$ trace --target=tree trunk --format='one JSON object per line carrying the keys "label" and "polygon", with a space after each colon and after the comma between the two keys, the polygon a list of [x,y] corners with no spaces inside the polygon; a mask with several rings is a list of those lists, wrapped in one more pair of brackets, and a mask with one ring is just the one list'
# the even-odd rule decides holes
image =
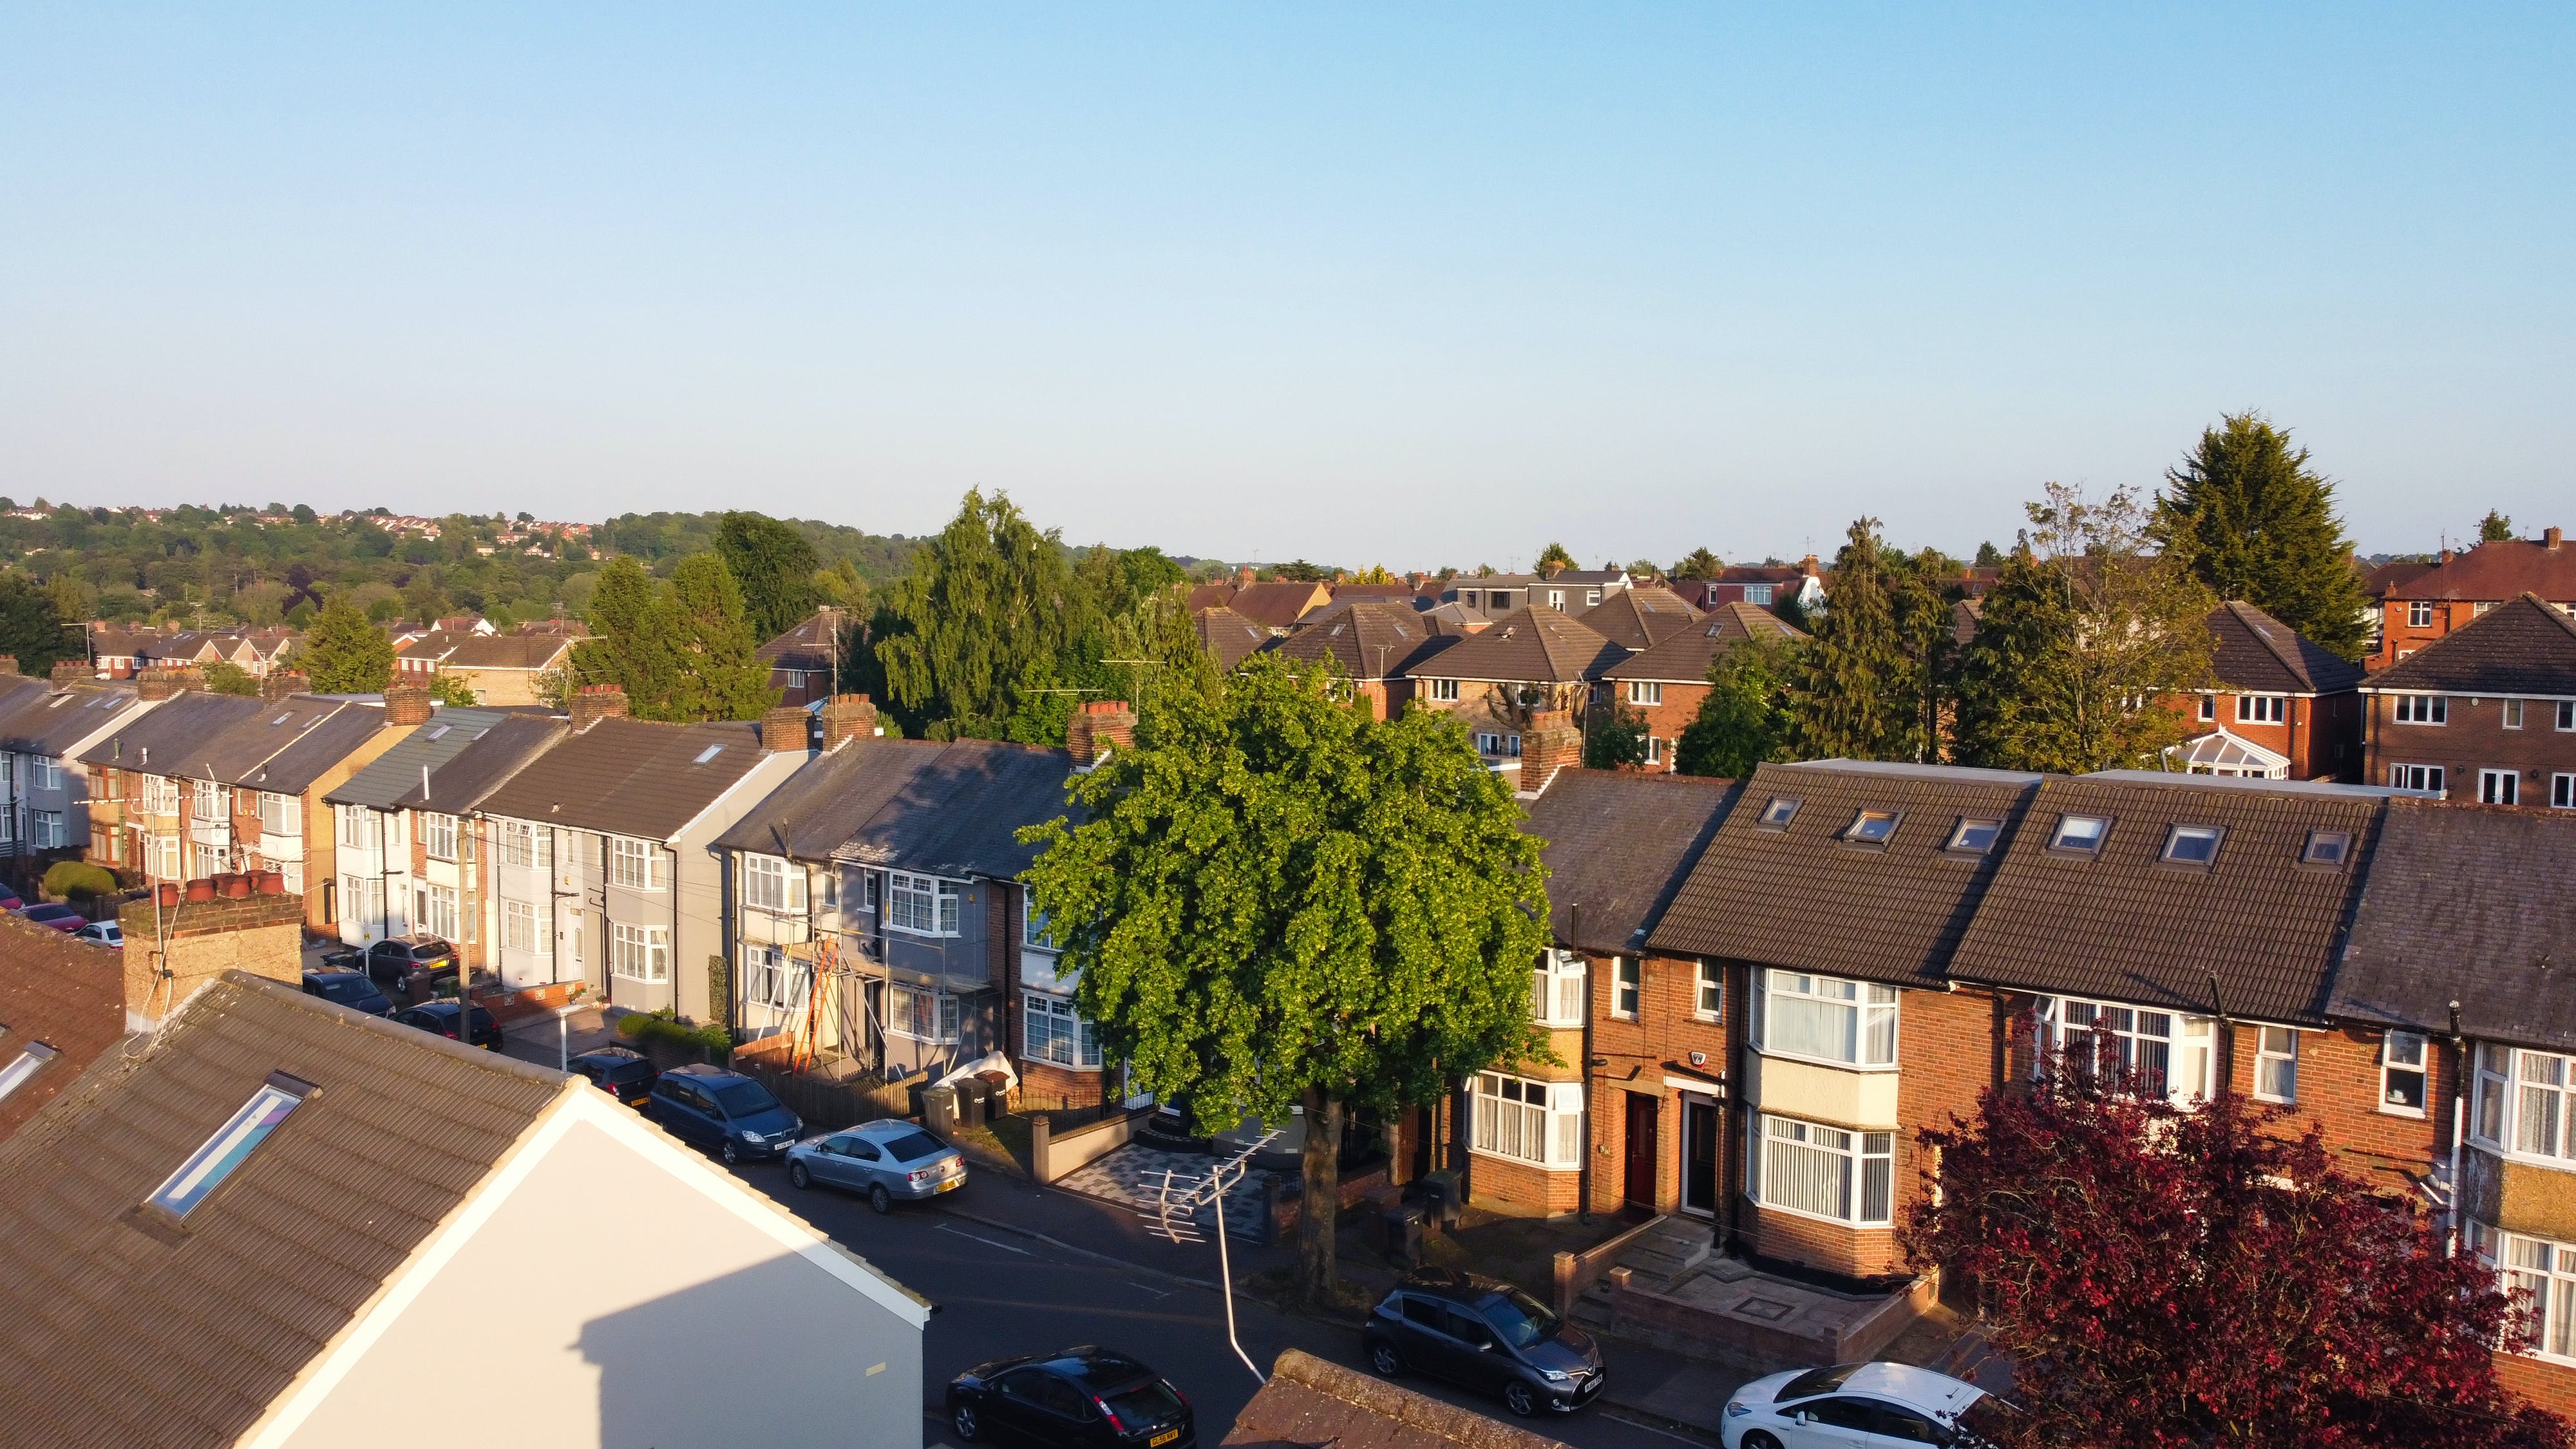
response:
{"label": "tree trunk", "polygon": [[1299,1294],[1312,1305],[1332,1303],[1336,1269],[1335,1233],[1338,1208],[1338,1150],[1344,1118],[1344,1102],[1327,1096],[1321,1088],[1310,1085],[1304,1089],[1304,1138],[1301,1163],[1302,1185],[1298,1271]]}

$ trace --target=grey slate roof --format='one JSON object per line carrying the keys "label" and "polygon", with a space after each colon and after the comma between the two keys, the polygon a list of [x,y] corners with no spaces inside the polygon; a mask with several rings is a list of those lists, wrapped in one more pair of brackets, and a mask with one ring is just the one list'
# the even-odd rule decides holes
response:
{"label": "grey slate roof", "polygon": [[2504,603],[2366,679],[2362,689],[2472,694],[2504,694],[2576,697],[2576,621],[2534,595],[2526,594]]}
{"label": "grey slate roof", "polygon": [[2566,884],[2576,860],[2576,814],[2393,797],[2388,803],[2329,1005],[2335,1016],[2448,1033],[2451,1002],[2458,1002],[2462,1032],[2560,1052],[2576,1048],[2576,895]]}
{"label": "grey slate roof", "polygon": [[[386,728],[384,711],[376,705],[343,701],[330,715],[323,717],[269,757],[249,766],[224,783],[280,793],[298,794]],[[273,709],[262,719],[273,720],[277,711]]]}
{"label": "grey slate roof", "polygon": [[1702,684],[1719,654],[1751,637],[1779,640],[1801,640],[1809,637],[1761,606],[1736,601],[1718,604],[1688,627],[1666,636],[1658,644],[1606,670],[1605,679]]}
{"label": "grey slate roof", "polygon": [[107,727],[119,713],[131,707],[138,695],[133,685],[82,682],[58,691],[40,683],[34,691],[14,690],[0,697],[0,749],[58,758],[83,739]]}
{"label": "grey slate roof", "polygon": [[949,741],[927,762],[905,761],[907,774],[834,852],[834,858],[958,877],[1014,878],[1034,861],[1038,848],[1017,841],[1016,830],[1070,813],[1064,787],[1073,770],[1068,751],[977,740]]}
{"label": "grey slate roof", "polygon": [[250,720],[272,718],[277,711],[262,716],[263,702],[256,699],[188,691],[166,700],[85,751],[80,757],[85,763],[161,774],[203,777],[203,767],[213,746],[226,732]]}
{"label": "grey slate roof", "polygon": [[[2386,792],[2363,787],[2122,772],[2111,775],[2050,778],[2040,787],[1951,963],[1950,974],[1967,981],[2097,997],[2128,1003],[2305,1024],[2323,1022],[2327,988]],[[2171,825],[2213,825],[2225,831],[2212,866],[2176,865],[2161,860]],[[2091,857],[2050,850],[2051,837],[2062,814],[2107,817],[2112,823],[2100,851]],[[2300,855],[2314,829],[2350,832],[2351,849],[2340,867],[2303,866]]]}
{"label": "grey slate roof", "polygon": [[428,796],[421,798],[415,777],[408,796],[396,802],[400,805],[454,814],[474,810],[533,759],[569,735],[566,722],[550,715],[500,711],[503,717],[460,754],[432,771]]}
{"label": "grey slate roof", "polygon": [[[0,1438],[25,1444],[231,1445],[475,1186],[563,1087],[559,1074],[372,1018],[233,972],[186,1003],[141,1051],[105,1053],[86,1075],[0,1146]],[[320,1087],[192,1213],[177,1238],[149,1235],[128,1220],[140,1202],[246,1103],[271,1072],[284,1072]]]}
{"label": "grey slate roof", "polygon": [[455,759],[508,716],[486,710],[448,707],[435,710],[430,721],[415,730],[324,796],[325,802],[385,809],[418,805],[424,771],[434,771]]}
{"label": "grey slate roof", "polygon": [[820,862],[849,841],[886,802],[935,764],[950,742],[853,736],[792,774],[716,839],[716,846]]}
{"label": "grey slate roof", "polygon": [[[2042,776],[2015,772],[1841,760],[1764,765],[1754,773],[1649,941],[1658,953],[1718,957],[1907,985],[1938,984]],[[2004,837],[1984,856],[1953,854],[1944,848],[1962,817],[2003,820]],[[1901,810],[1903,818],[1884,849],[1847,843],[1840,836],[1863,809]],[[1765,829],[1758,820],[1774,797],[1800,802],[1786,830]]]}
{"label": "grey slate roof", "polygon": [[[745,722],[675,724],[609,717],[547,749],[481,803],[487,814],[666,842],[758,763],[762,755],[757,728]],[[716,752],[702,761],[698,757],[713,747]]]}
{"label": "grey slate roof", "polygon": [[1468,680],[1537,683],[1567,683],[1591,681],[1627,657],[1628,651],[1560,611],[1540,604],[1521,607],[1416,667],[1411,674]]}
{"label": "grey slate roof", "polygon": [[1564,769],[1528,807],[1522,830],[1544,842],[1553,938],[1564,947],[1614,954],[1640,950],[1739,793],[1736,782],[1662,773]]}
{"label": "grey slate roof", "polygon": [[2340,693],[2358,686],[2365,674],[2361,665],[2343,659],[2251,604],[2230,600],[2212,612],[2207,621],[2215,640],[2214,675],[2224,688],[2239,691],[2319,695]]}

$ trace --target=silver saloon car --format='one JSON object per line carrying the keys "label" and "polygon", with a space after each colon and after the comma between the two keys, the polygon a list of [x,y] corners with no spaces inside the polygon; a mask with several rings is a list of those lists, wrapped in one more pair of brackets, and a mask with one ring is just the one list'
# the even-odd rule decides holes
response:
{"label": "silver saloon car", "polygon": [[956,1149],[925,1129],[901,1119],[883,1119],[797,1143],[787,1153],[788,1178],[799,1190],[826,1184],[864,1193],[875,1210],[884,1214],[896,1201],[927,1199],[964,1186],[967,1165]]}

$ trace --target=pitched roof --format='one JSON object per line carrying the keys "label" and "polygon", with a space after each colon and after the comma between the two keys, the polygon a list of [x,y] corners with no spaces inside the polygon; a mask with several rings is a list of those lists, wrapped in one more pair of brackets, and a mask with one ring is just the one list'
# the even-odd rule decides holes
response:
{"label": "pitched roof", "polygon": [[1194,612],[1204,609],[1226,606],[1234,595],[1236,586],[1229,582],[1212,582],[1196,585],[1190,589],[1186,597],[1186,607]]}
{"label": "pitched roof", "polygon": [[1749,638],[1758,637],[1780,640],[1801,640],[1809,637],[1761,606],[1738,602],[1720,603],[1695,622],[1694,626],[1669,635],[1656,645],[1604,672],[1604,677],[1618,680],[1705,683],[1717,655]]}
{"label": "pitched roof", "polygon": [[86,749],[79,757],[85,763],[166,775],[200,774],[209,748],[231,728],[262,716],[263,702],[253,698],[211,694],[190,690],[171,697]]}
{"label": "pitched roof", "polygon": [[1572,616],[1586,627],[1635,654],[1667,639],[1686,632],[1700,615],[1674,591],[1658,584],[1611,591],[1599,603],[1575,612]]}
{"label": "pitched roof", "polygon": [[398,805],[456,814],[478,809],[488,797],[544,751],[569,736],[566,721],[546,714],[486,710],[503,716],[447,763],[432,769],[428,794],[422,797],[416,782]]}
{"label": "pitched roof", "polygon": [[934,766],[950,742],[853,736],[796,771],[717,837],[715,846],[807,860],[824,860],[856,834],[892,797],[913,784]]}
{"label": "pitched roof", "polygon": [[[0,1422],[14,1442],[230,1445],[361,1309],[565,1087],[562,1075],[310,999],[291,987],[232,972],[182,1005],[141,1051],[111,1053],[0,1147]],[[173,1231],[138,1226],[139,1205],[279,1071],[320,1088]]]}
{"label": "pitched roof", "polygon": [[1251,654],[1270,642],[1273,637],[1267,629],[1223,606],[1213,606],[1196,610],[1191,618],[1200,643],[1221,670],[1230,670]]}
{"label": "pitched roof", "polygon": [[1426,662],[1421,668],[1444,678],[1535,683],[1572,683],[1592,680],[1628,656],[1628,651],[1556,609],[1541,605],[1528,605],[1514,611]]}
{"label": "pitched roof", "polygon": [[1308,616],[1275,649],[1284,656],[1313,663],[1330,656],[1355,680],[1376,680],[1404,677],[1412,667],[1458,643],[1465,631],[1457,623],[1415,610],[1408,602],[1364,598],[1345,601]]}
{"label": "pitched roof", "polygon": [[[383,709],[371,704],[343,701],[341,707],[312,724],[271,754],[241,768],[229,778],[217,777],[224,783],[283,794],[299,794],[388,726]],[[278,729],[294,729],[294,721]],[[266,719],[275,720],[274,706]]]}
{"label": "pitched roof", "polygon": [[57,690],[38,682],[35,690],[13,690],[0,696],[0,749],[58,758],[87,737],[107,728],[138,699],[136,690],[129,684],[83,682]]}
{"label": "pitched roof", "polygon": [[1068,751],[978,740],[947,741],[936,757],[912,769],[834,852],[836,858],[952,876],[1015,877],[1034,861],[1038,848],[1017,841],[1016,830],[1070,813],[1064,787],[1073,770]]}
{"label": "pitched roof", "polygon": [[0,1141],[5,1139],[81,1075],[99,1054],[125,1034],[123,953],[74,939],[49,927],[32,924],[11,913],[0,913],[0,1068],[12,1064],[32,1046],[40,1044],[57,1054],[14,1090],[0,1097]]}
{"label": "pitched roof", "polygon": [[1280,580],[1255,583],[1238,589],[1226,605],[1238,614],[1270,629],[1283,630],[1309,611],[1329,601],[1329,590],[1319,583]]}
{"label": "pitched roof", "polygon": [[1365,599],[1389,600],[1409,604],[1420,595],[1414,584],[1399,582],[1385,583],[1343,583],[1330,586],[1333,599],[1337,602]]}
{"label": "pitched roof", "polygon": [[1544,841],[1553,939],[1566,947],[1611,953],[1634,952],[1644,943],[1739,792],[1736,782],[1665,773],[1564,769],[1528,807],[1522,830]]}
{"label": "pitched roof", "polygon": [[1567,1449],[1559,1441],[1314,1357],[1291,1348],[1279,1354],[1268,1381],[1243,1408],[1222,1441],[1223,1449],[1440,1449]]}
{"label": "pitched roof", "polygon": [[[2301,1023],[2322,1021],[2329,975],[2386,793],[2363,787],[2136,772],[2050,778],[2039,790],[1950,966],[1959,979],[2155,1006]],[[2207,867],[2164,862],[2170,828],[2178,824],[2220,828],[2217,858]],[[2108,819],[2108,836],[2091,856],[2051,849],[2051,839],[2066,814]],[[2343,861],[2330,867],[2300,863],[2312,831],[2349,833]]]}
{"label": "pitched roof", "polygon": [[752,724],[732,722],[676,724],[607,717],[564,739],[537,757],[483,801],[481,808],[489,814],[654,840],[668,840],[758,764],[762,756],[758,731]]}
{"label": "pitched roof", "polygon": [[2424,691],[2444,693],[2576,696],[2576,620],[2534,595],[2526,594],[2504,603],[2366,679],[2363,690]]}
{"label": "pitched roof", "polygon": [[540,670],[557,665],[576,641],[569,636],[526,634],[493,635],[473,634],[463,636],[440,662],[446,667],[460,669],[505,669]]}
{"label": "pitched roof", "polygon": [[2576,549],[2529,538],[2483,542],[2388,588],[2384,598],[2395,600],[2507,600],[2531,591],[2550,601],[2576,602]]}
{"label": "pitched roof", "polygon": [[[1704,955],[1914,985],[1937,983],[1996,871],[1997,861],[2042,777],[2016,772],[1843,760],[1759,766],[1650,939],[1654,949],[1676,955]],[[1982,856],[1945,849],[1962,818],[2003,821],[2003,839]],[[1901,811],[1897,829],[1882,849],[1841,839],[1862,810]],[[1764,827],[1759,820],[1773,799],[1798,801],[1786,829]]]}
{"label": "pitched roof", "polygon": [[2412,582],[2437,565],[2421,560],[2395,560],[2372,569],[2364,576],[2365,593],[2375,601],[2389,597],[2391,590]]}
{"label": "pitched roof", "polygon": [[12,674],[0,676],[0,721],[5,721],[10,714],[51,693],[51,688],[46,680],[28,676]]}
{"label": "pitched roof", "polygon": [[2207,617],[2214,640],[2214,673],[2221,686],[2233,690],[2291,694],[2336,694],[2359,685],[2365,672],[2359,664],[2345,660],[2251,604],[2232,600],[2223,603]]}
{"label": "pitched roof", "polygon": [[836,626],[846,617],[840,610],[825,608],[759,646],[755,656],[777,668],[802,671],[828,670],[833,668]]}
{"label": "pitched roof", "polygon": [[435,771],[456,758],[509,716],[481,709],[447,707],[436,710],[427,724],[420,726],[323,797],[326,803],[388,809],[419,804],[425,772]]}
{"label": "pitched roof", "polygon": [[2448,1033],[2452,1002],[2457,1002],[2462,1033],[2561,1051],[2576,1047],[2576,897],[2565,884],[2576,864],[2576,815],[2406,798],[2389,799],[2330,1000],[2332,1015]]}

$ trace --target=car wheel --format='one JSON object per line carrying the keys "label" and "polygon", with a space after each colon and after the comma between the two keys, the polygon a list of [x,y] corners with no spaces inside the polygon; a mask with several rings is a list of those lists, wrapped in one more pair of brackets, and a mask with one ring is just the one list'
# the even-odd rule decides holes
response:
{"label": "car wheel", "polygon": [[1373,1369],[1381,1376],[1391,1378],[1399,1375],[1403,1367],[1400,1355],[1391,1343],[1381,1341],[1373,1345],[1370,1352],[1370,1359]]}
{"label": "car wheel", "polygon": [[963,1441],[974,1441],[979,1437],[981,1430],[980,1420],[973,1405],[961,1403],[954,1408],[951,1415],[952,1427],[957,1437]]}
{"label": "car wheel", "polygon": [[800,1190],[810,1189],[811,1185],[811,1176],[805,1164],[800,1161],[791,1161],[788,1170],[788,1179],[793,1186]]}
{"label": "car wheel", "polygon": [[1516,1416],[1529,1417],[1537,1412],[1538,1404],[1537,1395],[1525,1381],[1515,1379],[1506,1385],[1503,1394],[1504,1406]]}
{"label": "car wheel", "polygon": [[740,1161],[737,1149],[731,1138],[727,1137],[722,1142],[719,1150],[722,1161],[729,1165],[735,1165]]}
{"label": "car wheel", "polygon": [[873,1210],[880,1214],[890,1213],[892,1202],[891,1196],[882,1184],[870,1186],[868,1194],[869,1203]]}
{"label": "car wheel", "polygon": [[1747,1432],[1742,1441],[1742,1449],[1782,1449],[1780,1441],[1766,1431],[1757,1429]]}

